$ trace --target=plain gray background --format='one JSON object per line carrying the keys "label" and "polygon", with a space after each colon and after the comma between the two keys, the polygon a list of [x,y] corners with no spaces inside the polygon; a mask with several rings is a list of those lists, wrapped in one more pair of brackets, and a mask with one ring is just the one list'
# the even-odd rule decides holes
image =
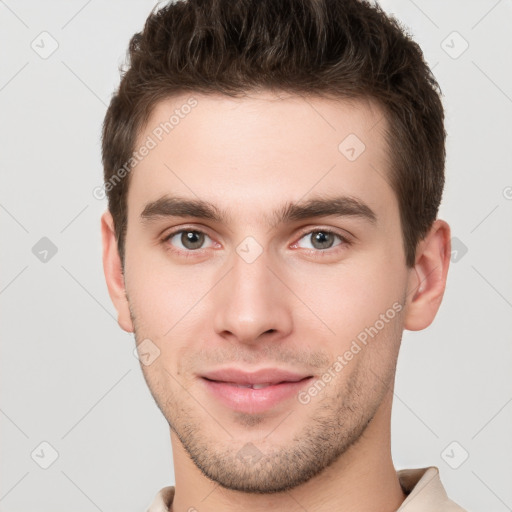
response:
{"label": "plain gray background", "polygon": [[[150,397],[134,354],[134,338],[120,330],[105,286],[101,261],[100,218],[107,201],[95,199],[91,191],[101,183],[100,131],[107,104],[119,81],[118,66],[123,62],[130,35],[140,30],[155,0],[0,1],[0,120],[1,160],[0,217],[2,227],[0,297],[2,320],[0,422],[2,437],[0,457],[0,510],[5,512],[38,511],[143,511],[161,487],[174,483],[168,426]],[[421,332],[405,332],[398,368],[392,423],[393,458],[397,469],[437,465],[449,496],[470,511],[512,511],[512,343],[512,229],[512,68],[512,1],[454,1],[386,0],[380,4],[404,22],[421,46],[443,90],[448,136],[447,182],[440,217],[450,222],[455,241],[447,288],[441,310],[431,327]]]}

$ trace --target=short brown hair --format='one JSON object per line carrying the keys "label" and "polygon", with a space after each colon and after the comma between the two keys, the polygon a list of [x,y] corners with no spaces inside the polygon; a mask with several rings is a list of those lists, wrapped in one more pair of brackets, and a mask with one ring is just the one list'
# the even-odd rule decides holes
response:
{"label": "short brown hair", "polygon": [[[444,113],[438,85],[424,59],[420,48],[396,19],[388,15],[377,5],[358,0],[179,0],[152,12],[146,21],[143,31],[134,35],[130,41],[128,67],[123,73],[119,88],[112,98],[103,123],[102,150],[105,183],[110,183],[116,172],[129,162],[138,136],[157,102],[185,92],[212,93],[241,96],[252,90],[273,90],[313,96],[330,96],[336,98],[370,98],[376,100],[385,113],[387,121],[386,137],[390,160],[389,181],[398,199],[406,263],[413,267],[417,243],[424,238],[436,218],[444,185],[445,145]],[[113,217],[120,256],[124,266],[124,245],[127,223],[128,176],[107,189],[109,209]]]}

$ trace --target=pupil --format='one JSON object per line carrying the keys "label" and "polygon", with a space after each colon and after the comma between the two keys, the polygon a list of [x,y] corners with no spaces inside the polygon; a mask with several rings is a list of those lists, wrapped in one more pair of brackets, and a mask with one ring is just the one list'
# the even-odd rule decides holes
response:
{"label": "pupil", "polygon": [[[314,235],[314,239],[315,243],[313,244],[316,248],[328,248],[331,247],[333,242],[331,233],[323,232],[318,232]],[[314,244],[317,243],[318,242],[319,247]]]}
{"label": "pupil", "polygon": [[186,232],[182,233],[181,240],[185,248],[192,249],[197,249],[203,244],[204,234],[193,231],[189,231],[191,232]]}

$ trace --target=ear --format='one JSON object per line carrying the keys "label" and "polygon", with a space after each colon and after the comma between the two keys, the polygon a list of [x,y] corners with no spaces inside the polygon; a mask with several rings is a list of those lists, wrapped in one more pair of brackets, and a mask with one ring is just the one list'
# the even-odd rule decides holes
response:
{"label": "ear", "polygon": [[445,288],[451,253],[450,227],[445,221],[437,219],[433,224],[428,234],[418,245],[416,253],[415,266],[410,271],[408,282],[408,292],[406,302],[406,313],[404,321],[404,328],[413,331],[425,329],[433,322],[441,303]]}
{"label": "ear", "polygon": [[111,213],[108,209],[101,217],[101,226],[103,250],[103,265],[106,282],[110,297],[118,313],[118,323],[122,329],[128,332],[134,332],[130,314],[129,306],[126,294],[124,278],[115,234],[114,223]]}

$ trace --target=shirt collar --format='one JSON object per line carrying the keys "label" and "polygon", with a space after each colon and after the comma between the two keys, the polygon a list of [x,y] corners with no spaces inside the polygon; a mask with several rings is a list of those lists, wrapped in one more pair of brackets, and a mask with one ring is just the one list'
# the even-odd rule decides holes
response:
{"label": "shirt collar", "polygon": [[[396,512],[430,512],[433,510],[442,510],[443,505],[446,506],[450,501],[441,482],[438,468],[434,466],[424,468],[406,469],[397,471],[397,475],[401,486],[407,497]],[[157,494],[146,512],[168,512],[174,497],[175,488],[171,485],[160,490]]]}

